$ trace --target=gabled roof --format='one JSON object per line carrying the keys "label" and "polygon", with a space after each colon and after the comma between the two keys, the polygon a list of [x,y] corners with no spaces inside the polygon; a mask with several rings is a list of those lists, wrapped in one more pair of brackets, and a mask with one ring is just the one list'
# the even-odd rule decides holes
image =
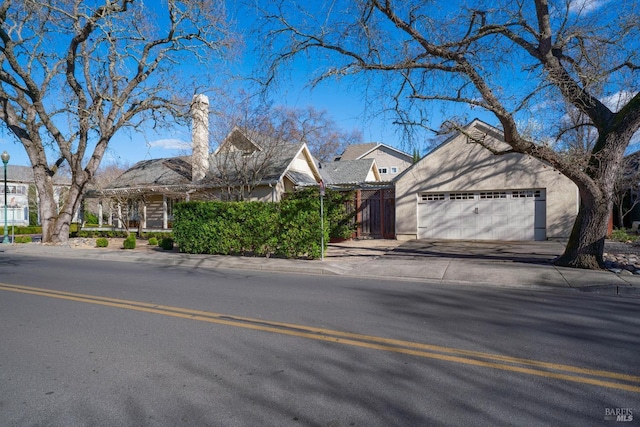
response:
{"label": "gabled roof", "polygon": [[347,147],[339,157],[340,161],[361,159],[360,158],[367,154],[377,147],[379,145],[376,143],[363,143],[361,144],[352,144]]}
{"label": "gabled roof", "polygon": [[[293,144],[280,144],[248,154],[240,151],[224,152],[218,152],[210,157],[210,169],[206,176],[200,183],[205,186],[214,186],[221,185],[227,182],[238,182],[241,178],[253,175],[261,179],[259,184],[267,185],[277,182],[290,172],[289,168],[295,159],[302,153],[310,158],[306,160],[312,167],[313,163],[305,143]],[[291,176],[300,179],[303,174],[299,172],[295,174],[291,172]],[[313,172],[320,180],[320,175],[317,170]]]}
{"label": "gabled roof", "polygon": [[322,162],[320,170],[323,181],[327,185],[359,184],[365,182],[372,171],[377,181],[381,180],[378,169],[376,165],[375,159],[358,159],[356,160],[343,160],[332,162]]}
{"label": "gabled roof", "polygon": [[423,159],[427,157],[437,150],[444,146],[465,132],[472,136],[480,138],[485,135],[491,136],[492,137],[499,141],[504,141],[504,136],[501,130],[476,118],[463,127],[461,131],[456,131],[423,157]]}
{"label": "gabled roof", "polygon": [[365,143],[361,144],[352,144],[347,147],[341,155],[335,159],[339,161],[350,160],[355,160],[360,159],[376,150],[380,149],[384,149],[395,152],[395,153],[407,158],[407,160],[411,161],[412,157],[411,155],[388,145],[380,143]]}
{"label": "gabled roof", "polygon": [[[29,166],[7,164],[7,182],[18,182],[22,183],[31,184],[35,182],[33,168]],[[70,185],[70,178],[56,174],[53,177],[54,185]],[[0,169],[4,167],[3,165],[0,165]]]}
{"label": "gabled roof", "polygon": [[[503,141],[503,133],[499,129],[476,118],[463,127],[461,132],[460,130],[456,131],[419,160],[401,173],[394,179],[395,182],[411,171],[418,164],[428,160],[429,157],[435,152],[457,138],[465,132],[473,136],[481,137],[485,135],[490,136],[498,141]],[[503,145],[507,143],[502,142]]]}
{"label": "gabled roof", "polygon": [[178,157],[174,158],[166,158],[147,160],[141,161],[137,163],[114,180],[109,185],[111,189],[120,189],[146,187],[183,186],[191,182],[191,165],[189,157]]}
{"label": "gabled roof", "polygon": [[[191,189],[218,188],[229,183],[233,185],[247,178],[259,180],[255,185],[268,185],[277,183],[286,176],[296,185],[314,184],[321,179],[320,173],[315,165],[315,161],[304,143],[291,144],[283,143],[257,133],[236,128],[229,135],[222,146],[234,138],[233,145],[240,140],[241,149],[218,150],[209,157],[209,169],[205,177],[196,183],[192,183],[192,158],[188,156],[182,157],[146,160],[137,163],[113,181],[108,188],[100,191],[105,194],[123,192],[185,191]],[[296,159],[303,156],[313,176],[293,168]]]}

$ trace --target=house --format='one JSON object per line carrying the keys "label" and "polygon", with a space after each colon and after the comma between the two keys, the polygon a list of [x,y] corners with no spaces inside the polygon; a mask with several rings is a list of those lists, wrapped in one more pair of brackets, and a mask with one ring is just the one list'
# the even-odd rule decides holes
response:
{"label": "house", "polygon": [[341,155],[335,158],[335,161],[341,161],[365,159],[375,159],[382,181],[391,181],[407,168],[413,163],[413,157],[410,155],[387,145],[379,143],[364,143],[362,144],[353,144],[348,146]]}
{"label": "house", "polygon": [[[30,222],[30,213],[32,208],[38,216],[39,214],[37,207],[38,198],[36,193],[33,170],[30,166],[25,166],[8,164],[6,172],[7,182],[6,181],[7,224],[10,226],[28,226]],[[69,186],[69,179],[56,175],[54,178],[54,198],[58,203],[62,194]],[[0,186],[0,195],[2,207],[0,210],[0,226],[4,226],[5,221],[4,214],[5,213],[4,206],[5,187],[3,182]],[[39,219],[35,222],[40,223]]]}
{"label": "house", "polygon": [[517,153],[495,155],[485,148],[469,141],[467,135],[478,135],[498,149],[507,147],[499,130],[479,120],[474,120],[462,132],[458,132],[399,176],[395,182],[396,222],[396,237],[401,240],[421,238],[438,239],[509,240],[539,240],[568,238],[578,211],[579,198],[576,185],[548,164],[529,156]]}
{"label": "house", "polygon": [[191,156],[146,160],[137,163],[112,182],[106,188],[93,190],[87,197],[100,198],[98,217],[101,222],[105,205],[109,212],[109,225],[115,217],[116,227],[139,227],[143,229],[171,229],[174,202],[188,200],[238,200],[279,201],[284,193],[290,192],[299,186],[318,185],[321,179],[320,170],[305,143],[290,143],[265,136],[255,132],[237,127],[230,132],[214,153],[209,153],[208,114],[208,99],[202,95],[196,95],[192,104],[192,141],[193,147]]}

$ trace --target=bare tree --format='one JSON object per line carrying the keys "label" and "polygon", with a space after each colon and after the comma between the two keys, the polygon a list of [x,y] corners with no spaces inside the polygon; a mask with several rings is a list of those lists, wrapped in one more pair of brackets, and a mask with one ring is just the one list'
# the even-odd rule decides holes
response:
{"label": "bare tree", "polygon": [[[183,64],[199,62],[208,63],[213,55],[224,52],[232,40],[227,28],[223,2],[188,0],[168,0],[160,2],[144,2],[140,0],[108,0],[88,2],[81,0],[5,0],[0,5],[0,119],[25,147],[32,165],[40,201],[40,216],[43,227],[43,242],[61,243],[67,240],[70,223],[88,185],[92,181],[112,137],[124,127],[137,127],[150,120],[157,126],[185,111],[190,99],[182,100],[182,95],[189,99],[188,77],[199,72]],[[57,168],[66,162],[71,170],[71,185],[61,207],[56,206],[53,195],[52,177],[57,173]]]}
{"label": "bare tree", "polygon": [[[256,186],[274,184],[268,180],[277,178],[273,174],[283,166],[282,162],[290,159],[301,143],[305,143],[317,160],[330,161],[345,148],[346,144],[362,142],[362,134],[356,130],[349,132],[340,128],[325,110],[320,111],[310,106],[301,109],[255,102],[253,97],[240,97],[240,100],[230,100],[223,104],[227,107],[213,116],[212,125],[212,139],[219,142],[212,158],[215,173],[209,178],[217,180],[216,185],[221,188],[225,198],[232,200],[243,200],[252,196]],[[235,128],[236,134],[231,133]]]}
{"label": "bare tree", "polygon": [[358,130],[347,131],[342,129],[328,114],[326,110],[318,110],[311,106],[304,108],[289,108],[280,106],[274,108],[270,115],[272,126],[276,128],[281,128],[287,139],[291,141],[301,141],[305,142],[316,159],[323,161],[331,161],[345,149],[347,145],[363,142],[362,132]]}
{"label": "bare tree", "polygon": [[230,135],[218,149],[213,157],[214,165],[208,179],[213,180],[213,184],[221,189],[221,197],[226,200],[237,201],[251,199],[256,188],[261,185],[275,185],[277,179],[274,173],[295,145],[275,134],[267,135],[257,132],[251,128],[236,126]]}
{"label": "bare tree", "polygon": [[[556,261],[560,265],[597,269],[603,266],[604,243],[613,204],[614,184],[626,149],[640,125],[639,62],[640,19],[636,0],[624,0],[593,10],[594,6],[605,4],[597,1],[564,0],[551,4],[546,0],[464,1],[442,4],[428,0],[370,0],[309,3],[280,0],[264,8],[264,15],[272,25],[263,27],[274,48],[267,82],[274,81],[283,66],[303,55],[319,58],[319,73],[311,81],[312,85],[330,78],[348,79],[352,76],[369,75],[370,88],[377,84],[389,107],[397,109],[401,123],[427,125],[424,106],[429,102],[447,102],[484,110],[492,114],[500,124],[510,149],[495,154],[515,152],[528,154],[553,166],[576,184],[580,194],[579,212],[564,254]],[[547,143],[538,143],[526,137],[520,125],[533,117],[544,123],[560,123],[568,108],[578,111],[597,135],[585,165],[575,164]],[[606,98],[625,92],[630,96],[617,109],[606,102]],[[484,144],[482,136],[473,142]],[[460,128],[453,120],[451,126]]]}
{"label": "bare tree", "polygon": [[[102,164],[97,170],[89,187],[97,193],[108,188],[110,184],[130,167],[130,164],[126,163],[118,163]],[[91,198],[85,198],[84,203],[84,210],[96,215],[99,214],[98,204],[104,202],[98,198],[93,197]],[[108,210],[111,206],[107,206]],[[104,217],[105,212],[103,212]]]}

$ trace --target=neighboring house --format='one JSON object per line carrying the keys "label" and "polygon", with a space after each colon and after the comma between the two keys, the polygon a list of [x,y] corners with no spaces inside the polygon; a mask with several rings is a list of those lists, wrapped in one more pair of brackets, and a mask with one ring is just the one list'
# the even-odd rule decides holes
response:
{"label": "neighboring house", "polygon": [[478,120],[474,120],[465,130],[454,135],[402,174],[395,182],[396,194],[396,238],[403,240],[419,238],[445,239],[500,240],[538,240],[568,238],[578,211],[578,191],[575,184],[552,167],[532,157],[517,153],[495,155],[479,145],[468,141],[467,135],[480,135],[497,148],[509,147],[503,142],[503,135],[499,130]]}
{"label": "neighboring house", "polygon": [[209,153],[208,121],[208,100],[203,95],[195,96],[192,108],[193,120],[193,150],[191,156],[148,160],[139,162],[112,182],[106,188],[94,190],[86,196],[101,199],[98,215],[101,222],[105,203],[109,211],[110,225],[115,218],[117,228],[123,227],[122,221],[127,220],[127,227],[139,227],[143,229],[171,229],[174,202],[193,199],[279,201],[284,193],[290,192],[300,186],[318,185],[321,179],[320,172],[306,144],[302,143],[288,143],[264,136],[252,131],[234,128],[213,154]]}
{"label": "neighboring house", "polygon": [[373,183],[382,181],[375,159],[367,158],[355,160],[345,160],[330,162],[324,162],[318,163],[319,170],[321,174],[324,184],[330,187],[341,188],[358,188],[358,186],[368,183]]}
{"label": "neighboring house", "polygon": [[339,161],[365,159],[375,159],[382,181],[391,181],[406,169],[412,165],[414,158],[410,155],[387,145],[379,143],[365,143],[363,144],[353,144],[348,146],[341,155],[335,158],[335,161]]}
{"label": "neighboring house", "polygon": [[[7,164],[7,192],[6,196],[7,206],[7,225],[29,226],[30,199],[30,186],[31,188],[31,205],[37,212],[37,200],[34,179],[33,169],[28,166],[13,165]],[[63,192],[68,188],[69,184],[68,179],[62,178],[56,176],[54,182],[54,198],[58,204]],[[4,226],[4,198],[5,194],[4,175],[2,175],[3,181],[0,186],[0,226]]]}

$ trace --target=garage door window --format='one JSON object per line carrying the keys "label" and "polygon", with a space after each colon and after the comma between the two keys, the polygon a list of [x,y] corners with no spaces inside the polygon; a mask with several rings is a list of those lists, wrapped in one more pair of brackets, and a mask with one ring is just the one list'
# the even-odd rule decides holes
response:
{"label": "garage door window", "polygon": [[540,198],[541,196],[541,191],[539,190],[521,190],[517,191],[513,191],[512,194],[512,198]]}
{"label": "garage door window", "polygon": [[434,201],[445,200],[445,194],[441,193],[439,194],[422,194],[421,196],[421,200],[424,201]]}
{"label": "garage door window", "polygon": [[475,197],[474,193],[450,193],[450,200],[473,200]]}
{"label": "garage door window", "polygon": [[507,197],[507,193],[505,192],[480,192],[480,199],[506,199]]}

